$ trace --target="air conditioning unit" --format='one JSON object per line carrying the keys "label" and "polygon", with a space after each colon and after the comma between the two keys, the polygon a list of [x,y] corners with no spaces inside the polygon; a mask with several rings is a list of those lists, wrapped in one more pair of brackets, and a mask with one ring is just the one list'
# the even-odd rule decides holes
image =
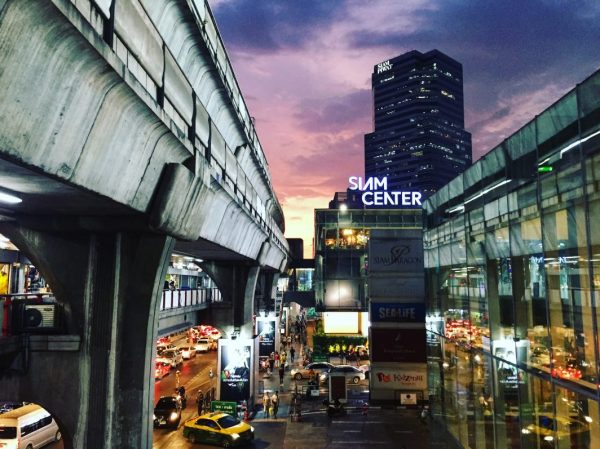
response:
{"label": "air conditioning unit", "polygon": [[15,302],[12,306],[12,334],[31,333],[53,333],[60,331],[62,307],[57,303],[43,303]]}

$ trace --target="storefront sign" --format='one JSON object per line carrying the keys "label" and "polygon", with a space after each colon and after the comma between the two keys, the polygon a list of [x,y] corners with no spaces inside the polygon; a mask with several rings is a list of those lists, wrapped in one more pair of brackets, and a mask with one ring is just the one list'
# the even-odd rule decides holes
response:
{"label": "storefront sign", "polygon": [[373,388],[395,390],[425,390],[427,387],[427,375],[426,368],[420,369],[405,369],[377,368],[373,365],[371,368],[371,384]]}
{"label": "storefront sign", "polygon": [[250,388],[251,364],[253,345],[253,341],[235,340],[221,340],[219,343],[219,365],[220,399],[223,401],[230,401],[239,402],[243,400],[248,400],[250,396]]}
{"label": "storefront sign", "polygon": [[423,249],[422,237],[415,238],[411,237],[399,238],[382,238],[372,237],[369,243],[369,274],[390,272],[399,273],[412,273],[418,278],[423,279],[424,268]]}
{"label": "storefront sign", "polygon": [[370,321],[373,322],[400,323],[423,323],[425,320],[425,307],[423,303],[371,303],[371,310]]}
{"label": "storefront sign", "polygon": [[390,329],[384,328],[380,329],[371,327],[371,360],[373,363],[382,362],[395,362],[422,363],[426,362],[426,333],[425,329]]}
{"label": "storefront sign", "polygon": [[388,206],[392,207],[413,206],[413,207],[422,205],[421,201],[422,195],[420,192],[412,191],[387,191],[387,177],[381,178],[371,177],[363,179],[362,177],[352,176],[349,179],[349,189],[364,191],[361,197],[362,203],[366,206]]}

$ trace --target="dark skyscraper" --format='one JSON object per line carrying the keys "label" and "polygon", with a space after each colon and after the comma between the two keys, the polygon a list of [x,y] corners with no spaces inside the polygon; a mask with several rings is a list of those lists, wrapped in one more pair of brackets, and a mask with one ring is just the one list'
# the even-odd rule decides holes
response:
{"label": "dark skyscraper", "polygon": [[406,190],[419,191],[427,198],[462,172],[471,164],[471,136],[464,128],[463,85],[461,64],[436,49],[423,54],[417,51],[412,51],[376,65],[372,75],[372,88],[374,104],[374,132],[365,135],[365,177],[388,177],[388,190]]}

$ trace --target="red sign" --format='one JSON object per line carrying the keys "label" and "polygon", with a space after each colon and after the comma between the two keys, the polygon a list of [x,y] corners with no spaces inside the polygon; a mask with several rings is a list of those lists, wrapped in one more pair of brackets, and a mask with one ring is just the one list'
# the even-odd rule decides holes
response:
{"label": "red sign", "polygon": [[372,362],[395,362],[418,363],[426,362],[426,329],[385,329],[371,328],[371,341],[370,345]]}

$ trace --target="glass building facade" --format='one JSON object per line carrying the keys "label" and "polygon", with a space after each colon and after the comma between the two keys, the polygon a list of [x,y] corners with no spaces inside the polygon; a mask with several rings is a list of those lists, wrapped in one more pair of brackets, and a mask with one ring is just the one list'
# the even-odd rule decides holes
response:
{"label": "glass building facade", "polygon": [[422,229],[422,209],[395,209],[391,210],[363,209],[345,209],[315,209],[315,297],[317,309],[324,310],[368,311],[368,244],[372,229]]}
{"label": "glass building facade", "polygon": [[448,429],[465,448],[600,449],[599,372],[600,272],[600,72],[596,72],[435,194],[424,205],[426,226],[424,241],[427,290],[427,311],[429,387],[435,414],[445,421]]}

